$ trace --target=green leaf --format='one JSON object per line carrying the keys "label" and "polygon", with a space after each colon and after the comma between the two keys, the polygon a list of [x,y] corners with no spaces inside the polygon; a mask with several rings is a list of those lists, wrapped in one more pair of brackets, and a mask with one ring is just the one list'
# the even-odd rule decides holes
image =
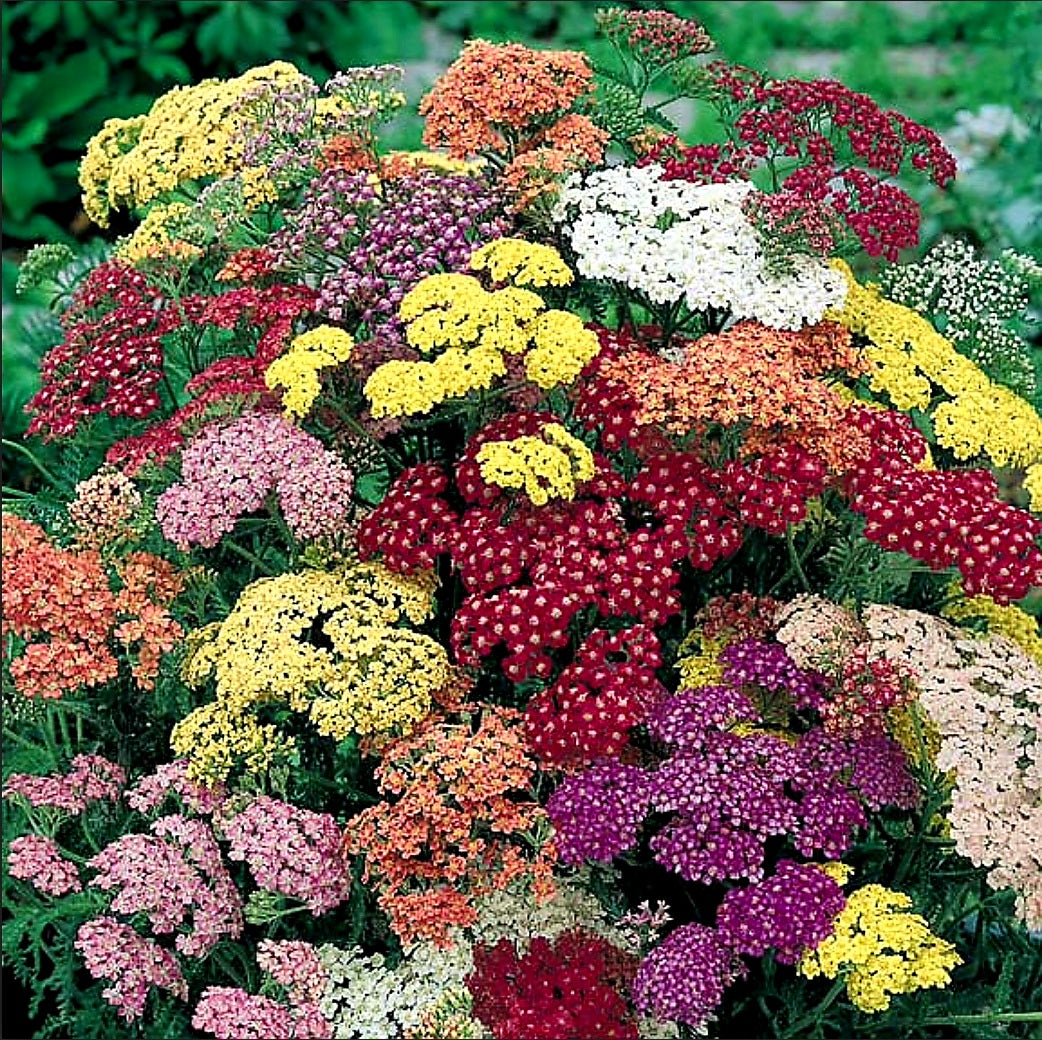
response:
{"label": "green leaf", "polygon": [[389,474],[385,469],[364,474],[357,481],[355,487],[355,493],[360,500],[369,505],[378,505],[383,499],[387,492],[390,481]]}
{"label": "green leaf", "polygon": [[49,124],[45,119],[34,118],[12,129],[5,127],[3,133],[4,145],[14,151],[26,151],[41,143],[46,136]]}
{"label": "green leaf", "polygon": [[71,57],[59,64],[50,68],[41,80],[40,89],[33,97],[34,117],[51,120],[73,113],[104,92],[108,82],[108,68],[104,59],[94,50],[87,50]]}
{"label": "green leaf", "polygon": [[[4,174],[2,181],[2,197],[4,206],[16,221],[25,219],[36,208],[43,203],[53,200],[56,196],[56,187],[52,177],[37,154],[33,152],[10,151],[5,147],[2,152],[2,162]],[[6,230],[10,235],[13,231],[9,226]]]}

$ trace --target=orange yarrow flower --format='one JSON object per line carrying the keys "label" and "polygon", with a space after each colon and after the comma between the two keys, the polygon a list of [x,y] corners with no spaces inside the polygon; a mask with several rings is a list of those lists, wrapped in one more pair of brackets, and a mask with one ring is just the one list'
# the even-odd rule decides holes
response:
{"label": "orange yarrow flower", "polygon": [[707,433],[714,426],[731,427],[740,424],[745,427],[744,452],[753,455],[785,441],[795,442],[823,458],[835,473],[845,472],[868,449],[863,437],[848,420],[850,403],[822,378],[830,374],[855,376],[864,371],[863,361],[842,326],[826,322],[797,331],[777,330],[746,320],[721,333],[707,335],[686,345],[683,360],[676,362],[648,351],[636,350],[603,365],[603,375],[622,386],[638,405],[636,420],[641,425],[658,425],[676,436]]}
{"label": "orange yarrow flower", "polygon": [[502,888],[518,877],[530,877],[539,892],[551,893],[554,851],[550,844],[531,854],[513,840],[546,818],[544,809],[527,793],[537,767],[525,738],[522,713],[485,705],[476,733],[468,721],[454,722],[434,715],[409,735],[386,746],[376,776],[385,800],[350,820],[345,831],[344,848],[348,855],[366,854],[364,881],[375,885],[380,903],[404,944],[424,939],[448,944],[450,929],[474,922],[473,897],[489,889]]}
{"label": "orange yarrow flower", "polygon": [[3,517],[3,635],[17,637],[17,644],[4,640],[4,655],[11,654],[10,669],[16,688],[27,697],[59,698],[83,687],[97,687],[117,677],[120,667],[113,650],[119,645],[131,655],[131,672],[141,688],[153,687],[163,652],[171,650],[184,633],[166,608],[182,589],[184,579],[168,562],[147,553],[132,553],[119,561],[111,573],[100,552],[94,549],[65,549],[52,543],[41,527],[7,513]]}
{"label": "orange yarrow flower", "polygon": [[476,39],[465,44],[461,54],[422,100],[419,112],[427,118],[423,140],[426,147],[446,147],[454,158],[466,158],[486,150],[508,153],[518,140],[528,137],[569,111],[576,101],[591,94],[594,74],[584,54],[572,51],[538,51],[518,43],[496,44]]}

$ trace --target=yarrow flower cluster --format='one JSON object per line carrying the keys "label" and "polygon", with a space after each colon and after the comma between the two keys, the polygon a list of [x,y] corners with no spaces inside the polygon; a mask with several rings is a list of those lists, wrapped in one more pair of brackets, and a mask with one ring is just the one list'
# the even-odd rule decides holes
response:
{"label": "yarrow flower cluster", "polygon": [[348,897],[351,879],[339,854],[341,832],[334,819],[326,814],[317,814],[278,800],[263,796],[221,823],[222,833],[229,843],[229,858],[246,862],[259,888],[301,900],[316,917],[335,908]]}
{"label": "yarrow flower cluster", "polygon": [[800,961],[799,973],[812,978],[819,974],[834,979],[842,972],[850,998],[859,1009],[870,1014],[887,1010],[894,995],[929,987],[944,987],[950,982],[950,970],[962,961],[951,944],[934,936],[922,916],[909,912],[913,902],[907,895],[874,884],[863,886],[852,893],[834,923],[832,933]]}
{"label": "yarrow flower cluster", "polygon": [[701,186],[663,179],[663,168],[650,164],[642,168],[620,166],[569,179],[559,195],[553,214],[576,255],[578,271],[587,278],[617,282],[659,304],[681,301],[692,311],[724,310],[737,320],[752,318],[772,328],[793,329],[818,322],[829,308],[841,307],[845,296],[843,281],[823,261],[806,256],[793,259],[793,273],[774,277],[768,269],[765,253],[742,204],[754,187],[742,181]]}
{"label": "yarrow flower cluster", "polygon": [[257,413],[206,428],[183,450],[181,483],[171,485],[157,501],[156,516],[166,537],[183,549],[195,544],[210,548],[234,528],[240,516],[260,510],[271,492],[277,496],[281,512],[296,538],[309,539],[333,535],[345,529],[355,476],[345,463],[327,450],[321,441],[276,415]]}
{"label": "yarrow flower cluster", "polygon": [[[106,1036],[118,1020],[140,1035],[431,1040],[843,1033],[948,1029],[965,1018],[1021,1023],[1034,965],[1028,930],[1042,928],[1042,651],[1032,606],[1042,582],[1042,426],[1014,351],[1042,272],[1028,257],[981,260],[964,245],[942,244],[918,264],[889,267],[920,233],[914,178],[948,184],[954,160],[935,133],[834,81],[786,79],[703,57],[713,46],[705,28],[670,11],[601,11],[599,55],[472,40],[421,103],[427,152],[384,152],[378,130],[405,104],[400,67],[349,68],[321,85],[286,62],[168,92],[143,116],[109,122],[91,142],[81,170],[86,214],[103,225],[119,210],[128,232],[106,251],[47,248],[26,263],[23,282],[53,296],[57,345],[44,356],[29,434],[59,442],[11,497],[3,518],[5,949],[35,1011],[58,1000],[41,1033]],[[684,99],[714,123],[713,141],[680,142],[665,115]]]}

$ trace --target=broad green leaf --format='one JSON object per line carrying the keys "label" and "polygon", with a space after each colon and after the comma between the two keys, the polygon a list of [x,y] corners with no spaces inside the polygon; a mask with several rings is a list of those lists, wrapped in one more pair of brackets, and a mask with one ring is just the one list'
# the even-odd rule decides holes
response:
{"label": "broad green leaf", "polygon": [[[2,155],[3,176],[2,181],[2,197],[4,206],[15,221],[23,220],[38,206],[55,198],[56,194],[54,180],[37,154],[33,152],[10,151],[4,147]],[[6,226],[5,231],[12,234],[12,229]]]}
{"label": "broad green leaf", "polygon": [[49,69],[41,79],[39,90],[33,97],[33,113],[35,117],[52,120],[73,113],[104,92],[108,82],[108,68],[104,59],[95,50],[88,50],[74,55],[63,62]]}

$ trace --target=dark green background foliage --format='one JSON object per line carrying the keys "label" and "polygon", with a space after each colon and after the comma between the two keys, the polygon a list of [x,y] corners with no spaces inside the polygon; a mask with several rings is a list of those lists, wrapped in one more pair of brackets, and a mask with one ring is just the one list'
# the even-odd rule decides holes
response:
{"label": "dark green background foliage", "polygon": [[[277,58],[289,60],[320,80],[339,67],[387,62],[414,64],[413,94],[420,94],[466,38],[513,39],[545,45],[591,48],[594,11],[606,3],[587,0],[285,0],[3,0],[3,220],[7,245],[90,233],[77,218],[76,166],[87,140],[107,118],[141,113],[169,87],[209,76],[228,76]],[[854,3],[682,2],[650,3],[631,0],[621,6],[663,8],[703,21],[729,60],[784,73],[828,74],[943,131],[958,111],[988,103],[1008,105],[1031,127],[1042,125],[1042,83],[1035,55],[1042,52],[1042,6],[1035,2],[926,2],[895,4],[872,0]],[[1004,155],[1003,181],[1013,197],[1039,167],[1037,136],[1033,155]],[[416,144],[417,122],[398,129],[404,144]],[[1014,236],[1028,235],[1028,227],[1013,227]]]}

